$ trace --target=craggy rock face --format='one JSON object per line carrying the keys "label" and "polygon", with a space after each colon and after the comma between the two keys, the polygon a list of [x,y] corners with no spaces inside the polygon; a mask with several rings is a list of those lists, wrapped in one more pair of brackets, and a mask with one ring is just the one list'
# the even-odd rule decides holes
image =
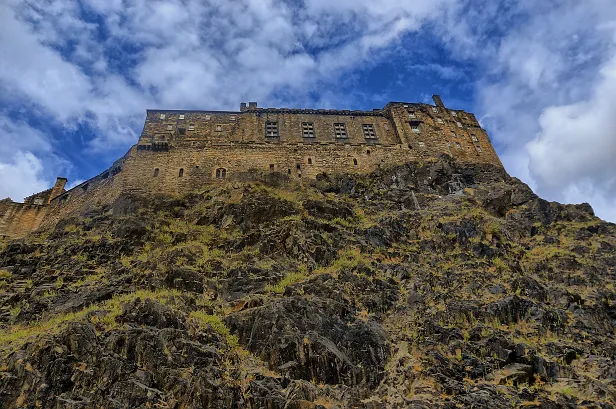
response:
{"label": "craggy rock face", "polygon": [[237,183],[212,187],[180,197],[124,195],[111,205],[91,208],[81,216],[60,221],[52,230],[39,232],[21,240],[0,244],[0,408],[242,408],[293,409],[512,408],[613,408],[616,401],[616,271],[616,226],[597,219],[588,205],[563,205],[542,200],[518,180],[489,165],[461,165],[444,156],[435,161],[380,169],[369,176],[320,174],[316,180],[301,186],[273,173],[270,181]]}

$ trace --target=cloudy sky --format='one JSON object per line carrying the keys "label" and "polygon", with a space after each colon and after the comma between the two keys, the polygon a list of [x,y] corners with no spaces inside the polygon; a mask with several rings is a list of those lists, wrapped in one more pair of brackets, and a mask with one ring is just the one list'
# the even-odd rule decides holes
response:
{"label": "cloudy sky", "polygon": [[616,1],[610,0],[203,0],[0,0],[0,197],[21,198],[51,186],[57,175],[67,176],[73,183],[98,174],[136,142],[148,108],[185,109],[237,109],[241,101],[256,100],[262,106],[364,109],[380,108],[390,100],[429,102],[431,94],[438,93],[450,107],[474,112],[488,131],[508,171],[528,183],[544,198],[571,203],[590,202],[599,216],[616,222]]}

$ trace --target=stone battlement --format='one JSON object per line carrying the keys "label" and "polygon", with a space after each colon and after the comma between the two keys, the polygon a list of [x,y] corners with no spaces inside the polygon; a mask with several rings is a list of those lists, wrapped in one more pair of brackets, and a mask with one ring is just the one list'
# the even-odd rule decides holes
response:
{"label": "stone battlement", "polygon": [[238,111],[147,110],[143,131],[136,145],[111,167],[97,176],[65,192],[66,179],[60,178],[53,188],[26,198],[25,203],[0,201],[0,234],[11,237],[19,237],[41,226],[50,226],[66,215],[77,214],[93,204],[109,203],[122,192],[161,193],[179,193],[197,189],[207,183],[221,183],[228,180],[244,180],[259,173],[279,172],[293,179],[314,179],[319,173],[368,173],[381,166],[433,158],[445,153],[462,162],[475,162],[502,165],[487,135],[473,114],[446,108],[440,98],[434,95],[435,105],[419,103],[391,102],[381,109],[369,111],[276,108],[259,108],[255,102],[242,103]]}

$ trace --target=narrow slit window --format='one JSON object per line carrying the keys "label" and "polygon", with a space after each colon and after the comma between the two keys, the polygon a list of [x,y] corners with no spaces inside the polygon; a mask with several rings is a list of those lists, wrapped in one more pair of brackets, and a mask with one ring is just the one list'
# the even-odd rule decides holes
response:
{"label": "narrow slit window", "polygon": [[376,134],[374,129],[374,125],[372,124],[364,124],[362,125],[363,129],[363,132],[366,139],[372,139],[376,138]]}
{"label": "narrow slit window", "polygon": [[178,176],[181,177],[183,177],[184,173],[184,169],[182,167],[179,171],[179,172]]}
{"label": "narrow slit window", "polygon": [[274,164],[270,164],[269,166],[269,170],[272,172],[274,171],[275,167],[275,165]]}
{"label": "narrow slit window", "polygon": [[278,137],[279,135],[278,127],[278,123],[273,121],[267,121],[266,124],[266,137]]}
{"label": "narrow slit window", "polygon": [[298,171],[301,170],[301,164],[297,163],[296,166],[296,168]]}
{"label": "narrow slit window", "polygon": [[313,123],[305,122],[303,123],[302,124],[302,136],[305,138],[314,138],[315,136],[314,127]]}
{"label": "narrow slit window", "polygon": [[308,164],[312,164],[312,158],[308,158]]}
{"label": "narrow slit window", "polygon": [[356,158],[354,158],[353,161],[354,165],[358,165],[358,162]]}
{"label": "narrow slit window", "polygon": [[159,168],[155,168],[154,171],[154,177],[158,177],[159,173]]}
{"label": "narrow slit window", "polygon": [[368,156],[372,153],[371,152],[370,150],[367,150],[366,153]]}
{"label": "narrow slit window", "polygon": [[338,138],[347,138],[347,134],[346,125],[343,123],[335,123],[334,125],[335,137]]}

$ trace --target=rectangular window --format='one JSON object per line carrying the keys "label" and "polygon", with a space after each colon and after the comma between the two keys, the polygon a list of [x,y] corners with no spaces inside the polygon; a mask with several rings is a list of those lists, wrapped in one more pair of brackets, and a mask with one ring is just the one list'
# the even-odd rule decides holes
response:
{"label": "rectangular window", "polygon": [[412,131],[415,133],[420,133],[420,122],[412,121],[410,123]]}
{"label": "rectangular window", "polygon": [[178,130],[179,134],[184,135],[185,135],[186,132],[186,128],[178,128]]}
{"label": "rectangular window", "polygon": [[314,138],[315,136],[314,127],[313,123],[304,122],[303,124],[302,122],[302,136],[305,138]]}
{"label": "rectangular window", "polygon": [[365,138],[369,139],[376,138],[376,135],[373,124],[363,124],[362,127],[363,127],[363,131]]}
{"label": "rectangular window", "polygon": [[185,115],[181,114],[179,116],[180,121],[181,120],[185,119]]}
{"label": "rectangular window", "polygon": [[433,114],[434,113],[438,113],[438,108],[436,107],[432,107]]}
{"label": "rectangular window", "polygon": [[235,115],[231,115],[230,118],[231,121],[235,121],[236,120],[236,116]]}
{"label": "rectangular window", "polygon": [[478,137],[477,139],[476,135],[472,134],[471,137],[471,138],[473,141],[474,142],[479,142]]}
{"label": "rectangular window", "polygon": [[335,123],[334,125],[335,137],[338,138],[347,138],[347,134],[346,127],[344,123]]}
{"label": "rectangular window", "polygon": [[216,128],[215,128],[217,132],[221,132],[222,130],[222,125],[216,125]]}
{"label": "rectangular window", "polygon": [[451,112],[452,116],[456,117],[457,115],[457,113],[453,111]]}
{"label": "rectangular window", "polygon": [[478,146],[476,146],[477,151],[481,153],[482,152],[482,148]]}
{"label": "rectangular window", "polygon": [[210,115],[205,115],[205,120],[208,121],[212,118],[211,117]]}
{"label": "rectangular window", "polygon": [[453,131],[451,131],[451,137],[456,138],[457,136],[455,132]]}
{"label": "rectangular window", "polygon": [[266,121],[266,137],[278,137],[279,135],[277,122],[273,121]]}
{"label": "rectangular window", "polygon": [[165,114],[160,114],[160,119],[163,120],[166,118]]}
{"label": "rectangular window", "polygon": [[437,118],[437,122],[440,124],[443,124],[443,120],[441,118]]}
{"label": "rectangular window", "polygon": [[173,126],[171,125],[167,125],[167,129],[168,131],[172,131],[173,130]]}
{"label": "rectangular window", "polygon": [[462,126],[461,122],[456,122],[457,126],[460,128],[462,128]]}
{"label": "rectangular window", "polygon": [[425,148],[425,143],[423,142],[418,142],[418,145],[423,148],[424,146]]}
{"label": "rectangular window", "polygon": [[409,111],[409,114],[410,118],[415,119],[416,117],[416,115],[414,111]]}
{"label": "rectangular window", "polygon": [[188,129],[192,131],[195,129],[195,125],[194,124],[190,124]]}

